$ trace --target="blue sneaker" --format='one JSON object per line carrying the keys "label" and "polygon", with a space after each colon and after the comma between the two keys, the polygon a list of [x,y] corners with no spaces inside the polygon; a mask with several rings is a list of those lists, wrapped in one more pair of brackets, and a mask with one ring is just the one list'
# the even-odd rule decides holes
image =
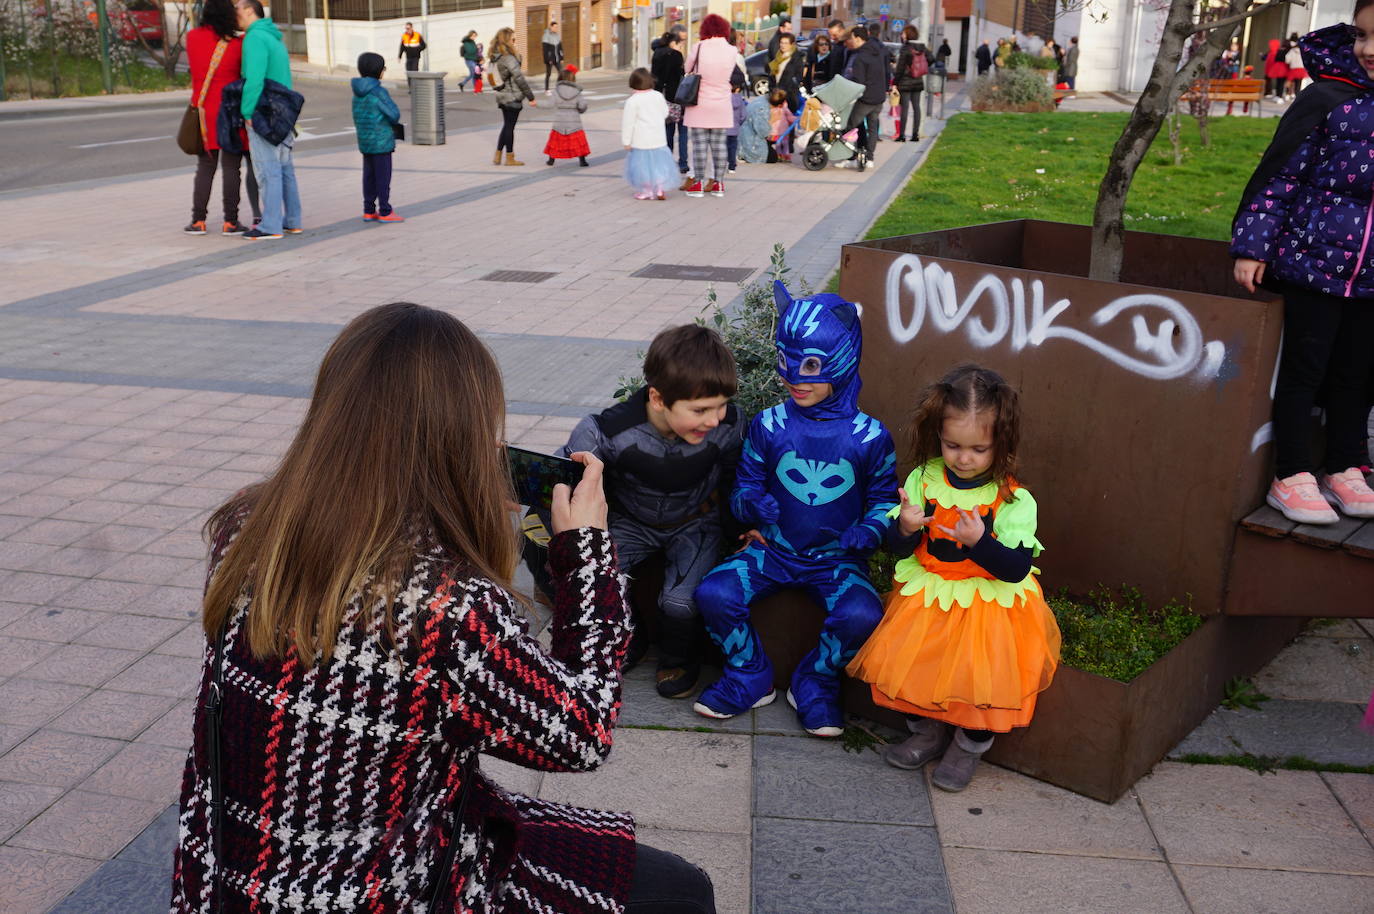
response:
{"label": "blue sneaker", "polygon": [[703,716],[715,719],[729,719],[753,709],[766,706],[776,699],[776,691],[768,680],[762,680],[762,691],[756,686],[752,688],[745,678],[727,668],[721,678],[703,691],[693,706],[694,711]]}
{"label": "blue sneaker", "polygon": [[[803,698],[799,701],[793,689],[789,689],[787,695],[788,702],[797,713],[803,728],[811,735],[823,738],[834,738],[842,736],[844,721],[838,697],[839,679],[834,679],[834,694],[827,696],[822,688],[803,689]],[[805,680],[805,685],[821,686],[814,676]],[[801,687],[803,683],[794,682],[794,687]],[[806,696],[805,692],[815,692]]]}

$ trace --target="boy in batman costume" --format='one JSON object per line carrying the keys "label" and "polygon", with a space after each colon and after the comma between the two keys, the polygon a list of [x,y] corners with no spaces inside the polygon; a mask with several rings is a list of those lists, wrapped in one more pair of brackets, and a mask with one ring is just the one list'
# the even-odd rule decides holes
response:
{"label": "boy in batman costume", "polygon": [[784,588],[803,588],[828,612],[818,646],[804,657],[792,677],[788,697],[806,730],[816,736],[837,737],[844,726],[839,701],[839,675],[879,622],[882,612],[880,599],[867,574],[867,558],[884,540],[897,490],[894,443],[882,423],[857,409],[861,331],[856,307],[833,293],[794,300],[780,281],[773,288],[780,314],[776,335],[778,370],[789,391],[789,399],[755,416],[748,429],[729,506],[737,519],[757,529],[765,542],[755,542],[711,571],[696,590],[696,602],[710,635],[725,655],[726,666],[721,679],[703,691],[694,707],[704,717],[727,718],[770,703],[775,697],[772,666],[750,621],[750,602]]}
{"label": "boy in batman costume", "polygon": [[[645,384],[621,403],[579,421],[561,452],[563,456],[580,451],[591,452],[604,462],[609,527],[621,569],[629,573],[657,554],[664,558],[664,582],[658,601],[656,690],[666,698],[684,698],[693,693],[700,670],[701,622],[691,596],[704,575],[719,561],[728,496],[745,431],[744,419],[727,399],[736,393],[737,379],[734,357],[716,332],[694,324],[661,331],[651,344],[644,363]],[[543,551],[526,544],[526,558],[541,589],[545,589]],[[630,654],[647,649],[647,643],[638,639]]]}

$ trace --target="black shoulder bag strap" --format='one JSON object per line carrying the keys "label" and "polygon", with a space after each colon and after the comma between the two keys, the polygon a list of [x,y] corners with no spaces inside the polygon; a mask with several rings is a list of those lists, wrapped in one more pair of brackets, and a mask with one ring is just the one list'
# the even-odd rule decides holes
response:
{"label": "black shoulder bag strap", "polygon": [[[427,907],[427,914],[447,914],[453,910],[447,903],[461,832],[462,822],[475,776],[478,756],[474,750],[463,763],[460,790],[454,807],[453,828],[436,874],[434,890]],[[447,770],[451,770],[459,750],[456,745],[449,759]]]}
{"label": "black shoulder bag strap", "polygon": [[212,899],[211,910],[216,914],[223,910],[223,883],[222,840],[224,813],[223,778],[221,764],[221,730],[223,695],[223,659],[226,635],[231,620],[226,619],[216,637],[211,679],[207,704],[208,725],[207,732],[207,748],[209,757],[210,801],[210,840],[213,863],[211,882]]}

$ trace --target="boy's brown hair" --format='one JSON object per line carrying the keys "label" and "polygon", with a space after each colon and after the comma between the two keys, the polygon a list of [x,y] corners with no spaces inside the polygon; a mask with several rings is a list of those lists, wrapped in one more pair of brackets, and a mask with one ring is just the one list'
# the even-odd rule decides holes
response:
{"label": "boy's brown hair", "polygon": [[677,401],[719,396],[733,397],[737,391],[737,374],[734,356],[715,330],[695,324],[688,324],[662,331],[652,341],[644,361],[643,372],[646,385],[656,390],[667,407]]}
{"label": "boy's brown hair", "polygon": [[653,89],[655,84],[654,78],[651,72],[645,68],[641,67],[636,69],[630,74],[629,81],[629,87],[634,90],[639,91]]}
{"label": "boy's brown hair", "polygon": [[781,89],[773,89],[768,96],[770,105],[774,107],[787,104],[787,94],[785,90]]}

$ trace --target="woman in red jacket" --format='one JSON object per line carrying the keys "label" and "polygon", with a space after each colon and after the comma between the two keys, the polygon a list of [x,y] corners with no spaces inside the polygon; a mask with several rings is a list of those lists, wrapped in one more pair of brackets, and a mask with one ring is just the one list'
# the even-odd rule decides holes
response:
{"label": "woman in red jacket", "polygon": [[[188,234],[205,235],[209,199],[217,164],[222,170],[223,223],[221,235],[242,235],[247,229],[238,220],[241,169],[248,156],[236,154],[220,149],[216,129],[222,89],[227,84],[240,79],[242,43],[232,0],[206,0],[201,17],[201,25],[187,33],[186,46],[192,82],[191,103],[201,109],[202,138],[205,151],[198,158],[193,195],[192,220],[183,231]],[[260,215],[257,184],[250,164],[247,177],[249,201],[256,225]]]}

